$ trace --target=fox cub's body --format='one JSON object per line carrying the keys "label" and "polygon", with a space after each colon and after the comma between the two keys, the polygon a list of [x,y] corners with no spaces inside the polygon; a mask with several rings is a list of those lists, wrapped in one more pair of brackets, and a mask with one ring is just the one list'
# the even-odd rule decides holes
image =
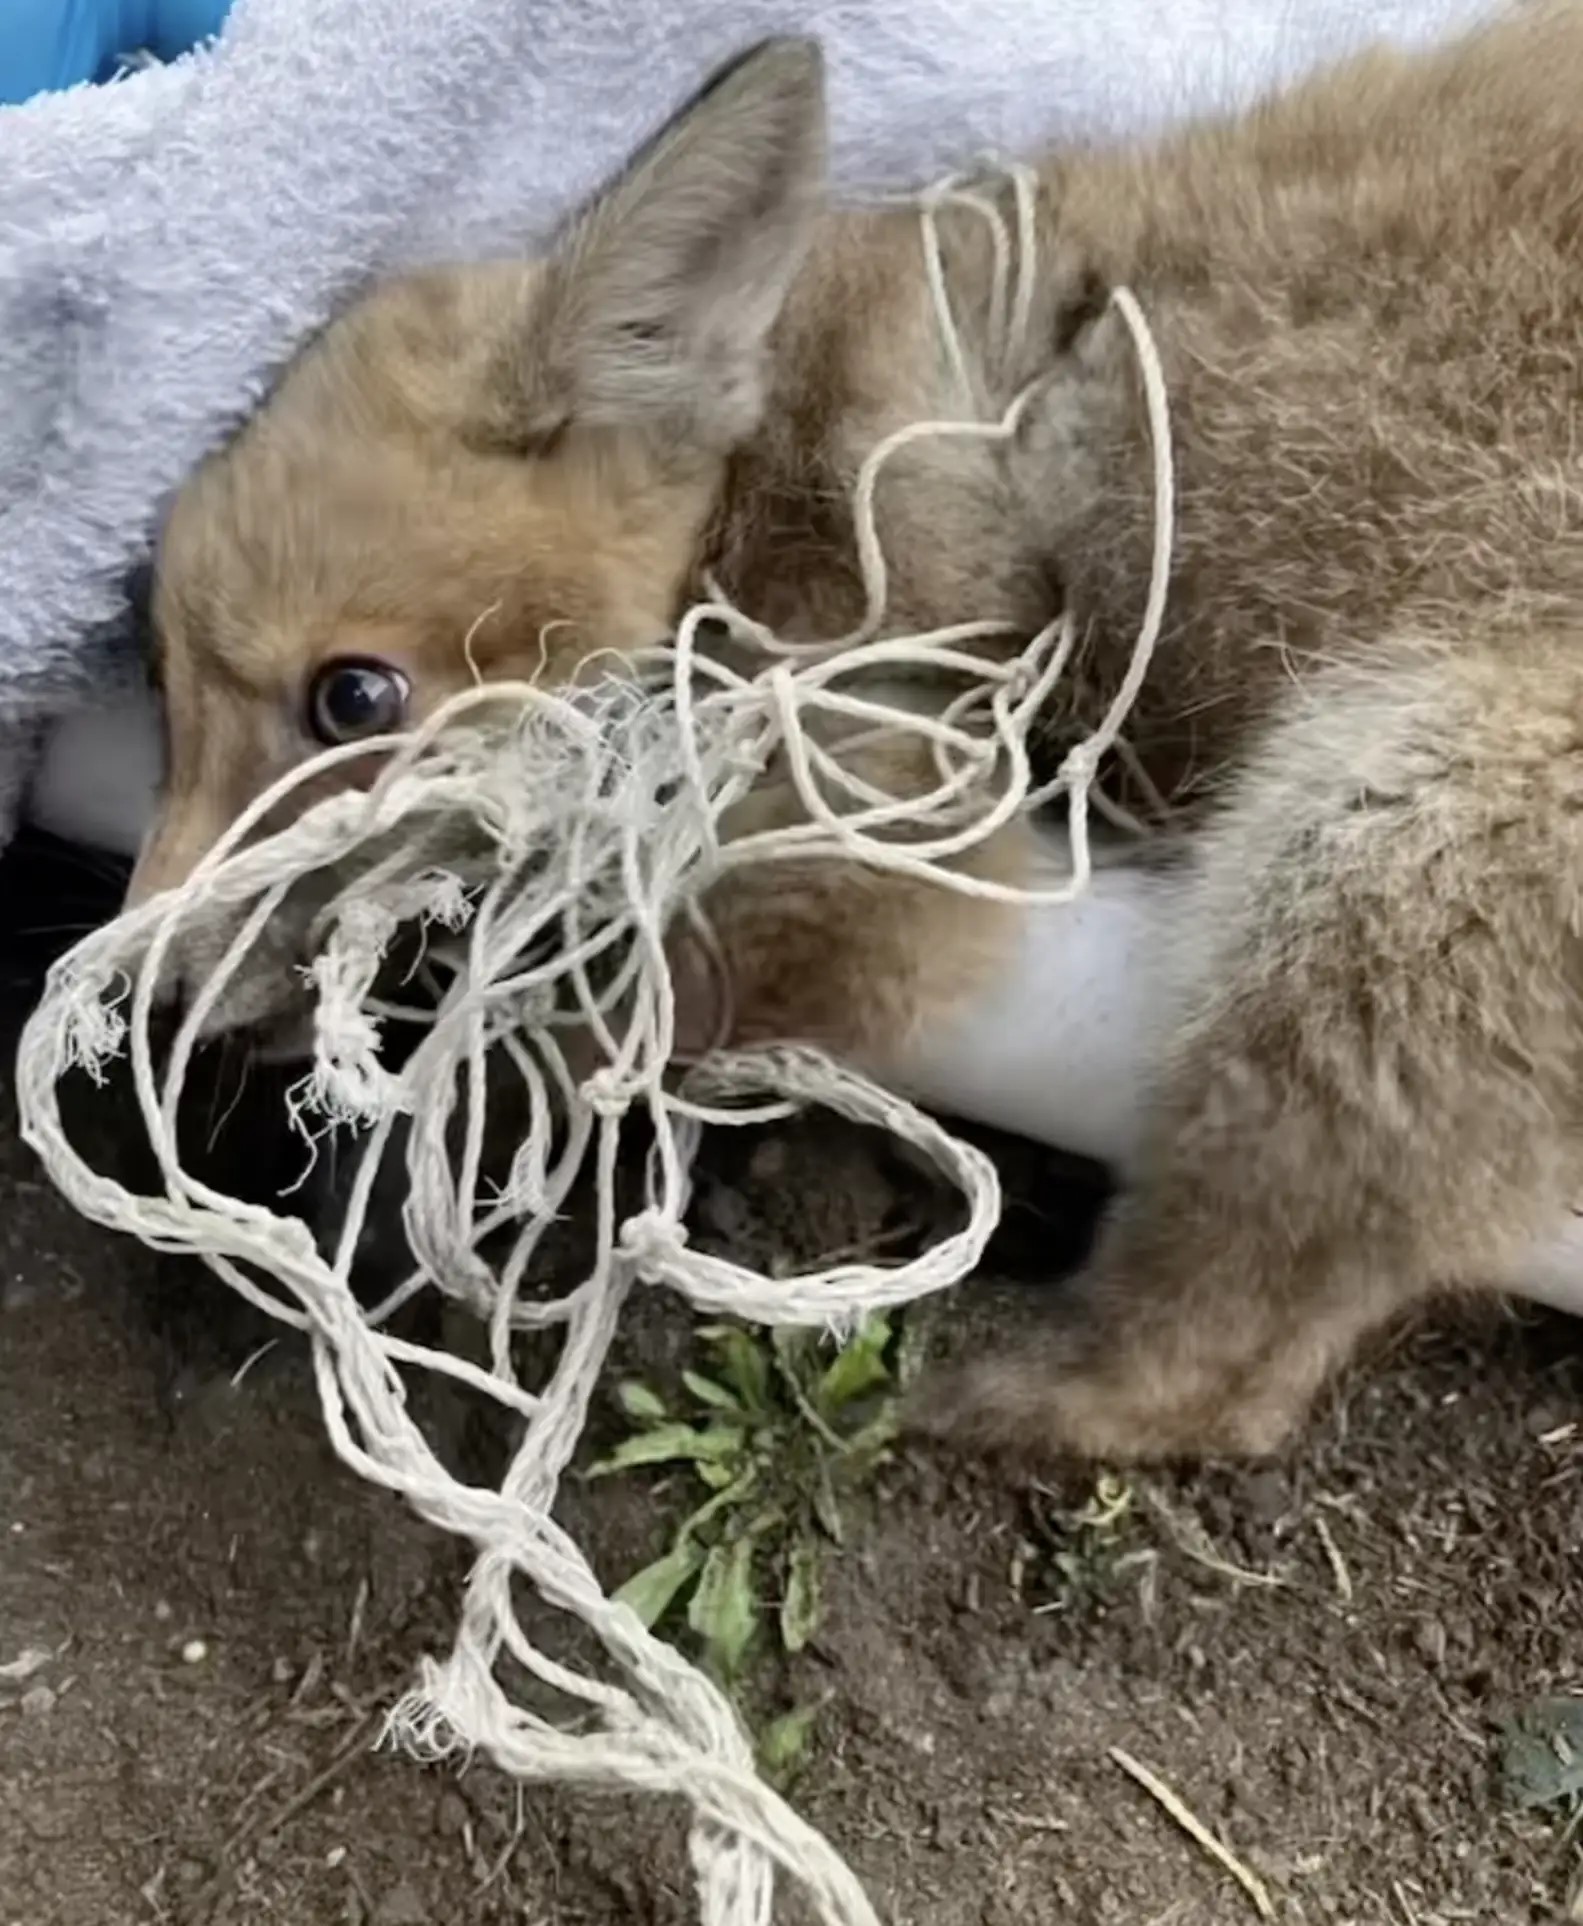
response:
{"label": "fox cub's body", "polygon": [[[979,1366],[957,1389],[960,1422],[986,1441],[1129,1455],[1272,1447],[1330,1366],[1368,1328],[1430,1288],[1490,1278],[1577,1187],[1583,1060],[1583,7],[1544,4],[1431,57],[1369,57],[1249,116],[1139,149],[1055,157],[1038,176],[1038,290],[1024,344],[1008,364],[988,337],[992,257],[986,225],[969,212],[943,216],[945,272],[985,414],[1041,382],[1014,445],[918,444],[887,474],[878,499],[894,631],[994,615],[1028,633],[1069,604],[1084,640],[1052,731],[1091,722],[1130,649],[1149,570],[1151,459],[1135,358],[1107,293],[1130,286],[1156,335],[1172,402],[1180,502],[1167,630],[1130,737],[1186,827],[1173,1020],[1141,1174],[1041,1356]],[[139,887],[175,881],[250,795],[314,743],[433,706],[473,672],[571,674],[590,652],[648,643],[715,572],[740,605],[790,633],[837,635],[860,613],[847,504],[859,461],[889,429],[958,409],[911,213],[823,213],[818,58],[791,43],[763,50],[717,82],[545,262],[443,272],[379,290],[306,351],[258,417],[183,492],[164,539],[157,606],[171,731],[171,781]],[[1010,935],[1014,915],[850,868],[739,884],[713,904],[743,1035],[811,1035],[883,1067],[911,1034],[976,991]],[[1013,878],[1024,860],[1015,831],[979,860]]]}

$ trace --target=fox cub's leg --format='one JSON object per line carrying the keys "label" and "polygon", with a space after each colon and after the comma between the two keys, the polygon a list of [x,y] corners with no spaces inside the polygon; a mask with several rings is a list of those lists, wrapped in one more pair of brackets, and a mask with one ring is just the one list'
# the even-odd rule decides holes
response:
{"label": "fox cub's leg", "polygon": [[1376,650],[1358,670],[1328,673],[1295,693],[1206,834],[1178,985],[1179,1016],[1140,1177],[1041,1349],[968,1367],[944,1399],[957,1432],[990,1446],[1125,1458],[1270,1451],[1285,1439],[1327,1373],[1369,1329],[1439,1286],[1484,1283],[1576,1196],[1583,1173],[1583,1049],[1583,636]]}

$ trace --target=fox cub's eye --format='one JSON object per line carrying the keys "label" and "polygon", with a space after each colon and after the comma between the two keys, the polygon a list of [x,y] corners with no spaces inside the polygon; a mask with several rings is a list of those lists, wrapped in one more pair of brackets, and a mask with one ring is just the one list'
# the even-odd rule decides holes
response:
{"label": "fox cub's eye", "polygon": [[399,671],[376,661],[343,658],[325,663],[316,674],[308,691],[307,722],[311,733],[325,745],[336,745],[395,731],[404,724],[410,692],[410,681]]}

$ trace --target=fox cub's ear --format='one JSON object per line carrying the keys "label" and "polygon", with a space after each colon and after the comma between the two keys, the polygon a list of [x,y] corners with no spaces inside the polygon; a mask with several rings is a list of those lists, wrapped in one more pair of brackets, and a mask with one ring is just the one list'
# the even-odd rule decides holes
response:
{"label": "fox cub's ear", "polygon": [[515,392],[507,406],[527,441],[542,441],[570,424],[656,428],[668,439],[710,449],[728,449],[756,426],[764,403],[767,339],[806,251],[825,192],[824,64],[817,42],[788,38],[764,43],[718,75],[580,219],[548,266],[502,373]]}

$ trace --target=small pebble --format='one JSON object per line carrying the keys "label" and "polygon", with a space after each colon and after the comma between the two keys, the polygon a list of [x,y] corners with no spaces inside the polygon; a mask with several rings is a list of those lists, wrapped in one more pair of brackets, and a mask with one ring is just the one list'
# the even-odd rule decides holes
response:
{"label": "small pebble", "polygon": [[429,1915],[421,1897],[409,1882],[403,1881],[384,1895],[377,1906],[374,1916],[378,1926],[428,1926]]}
{"label": "small pebble", "polygon": [[773,1182],[784,1175],[788,1159],[786,1142],[778,1137],[769,1137],[756,1146],[749,1159],[748,1172],[750,1179],[757,1184]]}
{"label": "small pebble", "polygon": [[57,1701],[57,1694],[48,1685],[38,1685],[23,1694],[20,1701],[20,1709],[25,1716],[39,1718],[47,1716],[52,1712]]}
{"label": "small pebble", "polygon": [[1279,1521],[1290,1506],[1291,1498],[1290,1480],[1279,1470],[1267,1469],[1249,1475],[1245,1481],[1244,1500],[1248,1510],[1263,1524],[1271,1525]]}
{"label": "small pebble", "polygon": [[345,1845],[338,1845],[327,1852],[325,1862],[327,1868],[334,1870],[340,1867],[347,1858],[348,1850]]}
{"label": "small pebble", "polygon": [[53,1654],[46,1648],[30,1646],[24,1649],[16,1659],[0,1666],[0,1681],[16,1684],[23,1683],[49,1664]]}
{"label": "small pebble", "polygon": [[448,1788],[441,1795],[437,1803],[435,1819],[437,1831],[444,1837],[461,1837],[471,1822],[472,1814],[466,1800],[453,1789]]}
{"label": "small pebble", "polygon": [[700,1201],[700,1212],[711,1231],[724,1238],[736,1240],[746,1236],[752,1221],[751,1206],[738,1190],[731,1186],[717,1183],[708,1187]]}
{"label": "small pebble", "polygon": [[156,1602],[154,1609],[154,1616],[157,1621],[163,1623],[168,1622],[173,1616],[173,1609],[169,1602],[163,1599]]}
{"label": "small pebble", "polygon": [[186,1642],[181,1649],[181,1658],[184,1663],[190,1665],[198,1665],[204,1662],[208,1655],[208,1647],[205,1641],[197,1637]]}

